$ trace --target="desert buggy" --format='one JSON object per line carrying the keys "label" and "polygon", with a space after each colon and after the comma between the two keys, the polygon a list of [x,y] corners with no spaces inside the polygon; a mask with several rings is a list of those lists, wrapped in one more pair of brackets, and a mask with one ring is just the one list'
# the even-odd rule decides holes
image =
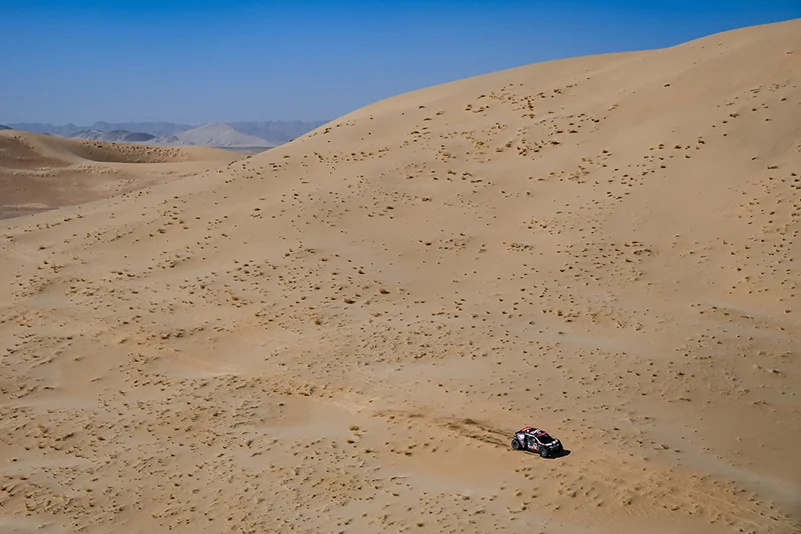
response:
{"label": "desert buggy", "polygon": [[512,440],[511,445],[513,449],[518,450],[537,452],[544,458],[557,455],[563,451],[563,447],[560,441],[552,437],[544,430],[528,426],[516,432]]}

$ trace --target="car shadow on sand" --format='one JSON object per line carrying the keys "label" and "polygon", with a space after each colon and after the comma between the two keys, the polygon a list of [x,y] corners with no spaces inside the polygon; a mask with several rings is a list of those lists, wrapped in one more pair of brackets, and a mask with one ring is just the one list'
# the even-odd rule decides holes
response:
{"label": "car shadow on sand", "polygon": [[[554,453],[550,454],[546,457],[542,459],[548,460],[557,459],[565,457],[570,455],[571,451],[567,449],[562,449],[561,451]],[[526,453],[538,456],[540,456],[538,452],[534,451],[527,450]]]}

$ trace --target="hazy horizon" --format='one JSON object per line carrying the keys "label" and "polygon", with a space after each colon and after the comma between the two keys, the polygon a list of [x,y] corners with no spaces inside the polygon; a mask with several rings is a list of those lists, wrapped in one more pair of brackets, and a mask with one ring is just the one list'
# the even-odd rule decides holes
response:
{"label": "hazy horizon", "polygon": [[[80,0],[67,5],[51,0],[5,6],[0,45],[14,53],[0,55],[0,71],[6,74],[0,97],[0,123],[92,124],[96,122],[168,122],[197,125],[212,122],[329,120],[381,99],[425,87],[536,62],[585,55],[665,47],[726,30],[801,17],[801,3],[791,0],[754,2],[706,2],[702,5],[686,0],[647,3],[620,0],[600,6],[587,0],[564,2],[439,2],[435,7],[409,0],[378,4],[350,0],[333,7],[315,1],[299,7],[272,2],[245,1],[208,6],[182,1],[167,3],[151,1],[109,3],[96,0]],[[61,98],[51,98],[56,88]]]}
{"label": "hazy horizon", "polygon": [[[271,143],[280,144],[303,135],[327,122],[325,119],[317,121],[245,121],[226,123],[208,123],[191,125],[161,121],[152,121],[114,122],[100,121],[90,124],[57,124],[38,122],[10,122],[1,126],[41,134],[54,135],[60,137],[76,137],[95,140],[118,141],[124,140],[116,132],[128,132],[132,134],[148,134],[156,138],[160,138],[170,143],[169,138],[187,133],[202,131],[204,135],[209,135],[210,127],[215,138],[221,135],[225,138],[227,128],[219,128],[218,125],[226,126],[241,134],[252,136]],[[104,132],[111,135],[98,137],[92,132]],[[216,146],[212,138],[207,138],[205,144]],[[217,139],[221,142],[230,142],[225,140]]]}
{"label": "hazy horizon", "polygon": [[211,121],[195,123],[183,123],[171,121],[155,120],[110,121],[103,120],[99,120],[88,123],[77,123],[73,122],[61,123],[55,123],[51,121],[11,121],[1,124],[10,125],[50,125],[54,127],[64,127],[71,126],[77,128],[94,128],[100,125],[113,126],[139,125],[160,124],[170,125],[190,128],[194,128],[210,124],[226,124],[230,125],[248,123],[302,123],[306,124],[310,123],[327,122],[332,119],[323,119],[302,121],[300,120],[279,120],[263,119],[265,120],[251,119],[253,120],[235,121]]}

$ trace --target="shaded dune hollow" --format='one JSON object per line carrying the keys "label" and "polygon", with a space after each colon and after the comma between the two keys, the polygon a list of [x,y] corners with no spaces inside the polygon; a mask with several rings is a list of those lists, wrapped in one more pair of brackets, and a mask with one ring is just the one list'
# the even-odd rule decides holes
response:
{"label": "shaded dune hollow", "polygon": [[0,218],[8,218],[102,199],[195,174],[216,165],[223,166],[246,155],[230,151],[203,147],[167,147],[68,139],[14,130],[1,130],[0,135]]}

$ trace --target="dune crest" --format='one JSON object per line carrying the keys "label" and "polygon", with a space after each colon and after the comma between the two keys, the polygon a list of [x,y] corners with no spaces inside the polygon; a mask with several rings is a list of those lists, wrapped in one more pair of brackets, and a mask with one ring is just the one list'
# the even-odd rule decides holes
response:
{"label": "dune crest", "polygon": [[[0,377],[1,524],[21,532],[217,532],[332,532],[793,533],[801,530],[801,400],[797,385],[801,379],[801,242],[801,20],[722,33],[668,49],[562,60],[512,69],[400,95],[355,111],[273,150],[141,190],[0,223],[0,272],[12,283],[0,289],[0,338],[5,350]],[[527,424],[543,428],[562,440],[570,454],[549,461],[510,449],[511,433]],[[38,155],[74,165],[88,153],[47,148]]]}
{"label": "dune crest", "polygon": [[0,132],[0,218],[12,217],[60,207],[79,204],[145,188],[195,174],[216,164],[221,166],[246,156],[224,150],[201,147],[164,147],[60,138],[9,129]]}

